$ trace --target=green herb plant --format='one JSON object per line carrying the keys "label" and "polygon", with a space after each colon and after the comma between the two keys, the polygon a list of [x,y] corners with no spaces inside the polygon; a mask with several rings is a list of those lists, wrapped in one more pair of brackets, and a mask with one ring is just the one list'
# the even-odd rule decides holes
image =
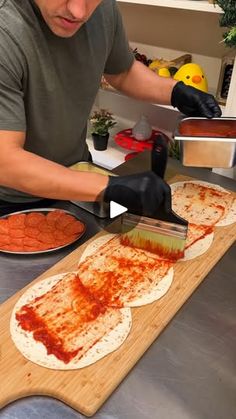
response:
{"label": "green herb plant", "polygon": [[220,15],[220,19],[219,22],[221,27],[225,27],[229,29],[223,35],[223,40],[226,46],[231,47],[236,47],[236,0],[214,0],[214,4],[216,4],[221,7],[222,11],[223,9],[223,14]]}
{"label": "green herb plant", "polygon": [[89,121],[90,121],[91,133],[94,134],[104,135],[108,134],[109,130],[110,129],[116,125],[117,123],[114,118],[112,113],[105,109],[100,109],[95,111],[94,111],[92,115],[90,116]]}

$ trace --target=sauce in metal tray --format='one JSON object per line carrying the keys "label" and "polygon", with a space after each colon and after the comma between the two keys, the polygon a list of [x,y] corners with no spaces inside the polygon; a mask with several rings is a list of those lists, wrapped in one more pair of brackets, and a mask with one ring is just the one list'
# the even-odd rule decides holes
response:
{"label": "sauce in metal tray", "polygon": [[216,119],[218,120],[196,119],[188,119],[181,122],[179,129],[179,133],[184,136],[214,137],[231,138],[236,138],[236,120]]}

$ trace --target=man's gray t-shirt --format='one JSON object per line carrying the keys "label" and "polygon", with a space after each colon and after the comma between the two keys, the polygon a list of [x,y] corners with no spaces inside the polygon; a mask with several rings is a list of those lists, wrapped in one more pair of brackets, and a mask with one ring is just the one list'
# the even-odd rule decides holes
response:
{"label": "man's gray t-shirt", "polygon": [[[133,61],[133,55],[129,47],[122,24],[121,17],[114,0],[103,0],[90,18],[72,38],[62,38],[54,35],[46,24],[33,0],[0,0],[0,130],[19,131],[26,131],[25,149],[42,157],[66,166],[88,158],[88,150],[86,142],[87,121],[99,87],[102,73],[117,74],[129,68]],[[8,188],[0,187],[0,199],[13,202],[25,202],[33,199],[28,195]]]}

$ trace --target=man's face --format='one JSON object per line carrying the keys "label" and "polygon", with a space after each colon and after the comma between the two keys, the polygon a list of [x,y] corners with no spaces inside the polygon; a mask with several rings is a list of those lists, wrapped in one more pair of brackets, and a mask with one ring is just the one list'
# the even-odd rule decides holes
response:
{"label": "man's face", "polygon": [[102,0],[34,0],[37,6],[38,6],[45,21],[54,34],[61,37],[67,38],[73,36],[80,28],[89,18]]}

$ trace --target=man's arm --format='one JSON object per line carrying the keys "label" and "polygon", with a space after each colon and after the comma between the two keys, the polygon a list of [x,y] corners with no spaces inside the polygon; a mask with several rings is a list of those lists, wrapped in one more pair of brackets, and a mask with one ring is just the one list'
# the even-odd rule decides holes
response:
{"label": "man's arm", "polygon": [[105,74],[105,78],[111,86],[129,96],[139,100],[143,100],[152,103],[167,104],[171,104],[171,96],[173,88],[177,82],[171,78],[167,78],[161,77],[156,74],[151,70],[143,64],[135,60],[131,66],[128,70],[120,74]]}
{"label": "man's arm", "polygon": [[127,95],[137,99],[154,103],[171,105],[187,116],[212,118],[221,116],[221,110],[213,95],[201,91],[191,86],[186,85],[180,81],[176,81],[171,78],[160,77],[153,72],[143,64],[137,61],[134,61],[129,70],[117,75],[106,74],[105,77],[107,80],[113,87]]}
{"label": "man's arm", "polygon": [[100,193],[104,191],[108,183],[108,176],[92,173],[78,172],[65,167],[24,150],[25,132],[7,131],[0,131],[0,183],[1,185],[25,192],[37,196],[44,198],[67,200],[93,201],[97,199]]}
{"label": "man's arm", "polygon": [[155,215],[160,204],[164,203],[167,210],[170,209],[171,195],[170,188],[164,181],[151,171],[138,174],[119,177],[105,176],[98,174],[74,171],[40,157],[23,149],[24,140],[25,136],[23,132],[0,131],[0,142],[1,146],[0,163],[0,184],[23,191],[30,194],[53,199],[92,201],[97,200],[98,196],[108,202],[114,200],[124,206],[136,213],[151,216]]}

